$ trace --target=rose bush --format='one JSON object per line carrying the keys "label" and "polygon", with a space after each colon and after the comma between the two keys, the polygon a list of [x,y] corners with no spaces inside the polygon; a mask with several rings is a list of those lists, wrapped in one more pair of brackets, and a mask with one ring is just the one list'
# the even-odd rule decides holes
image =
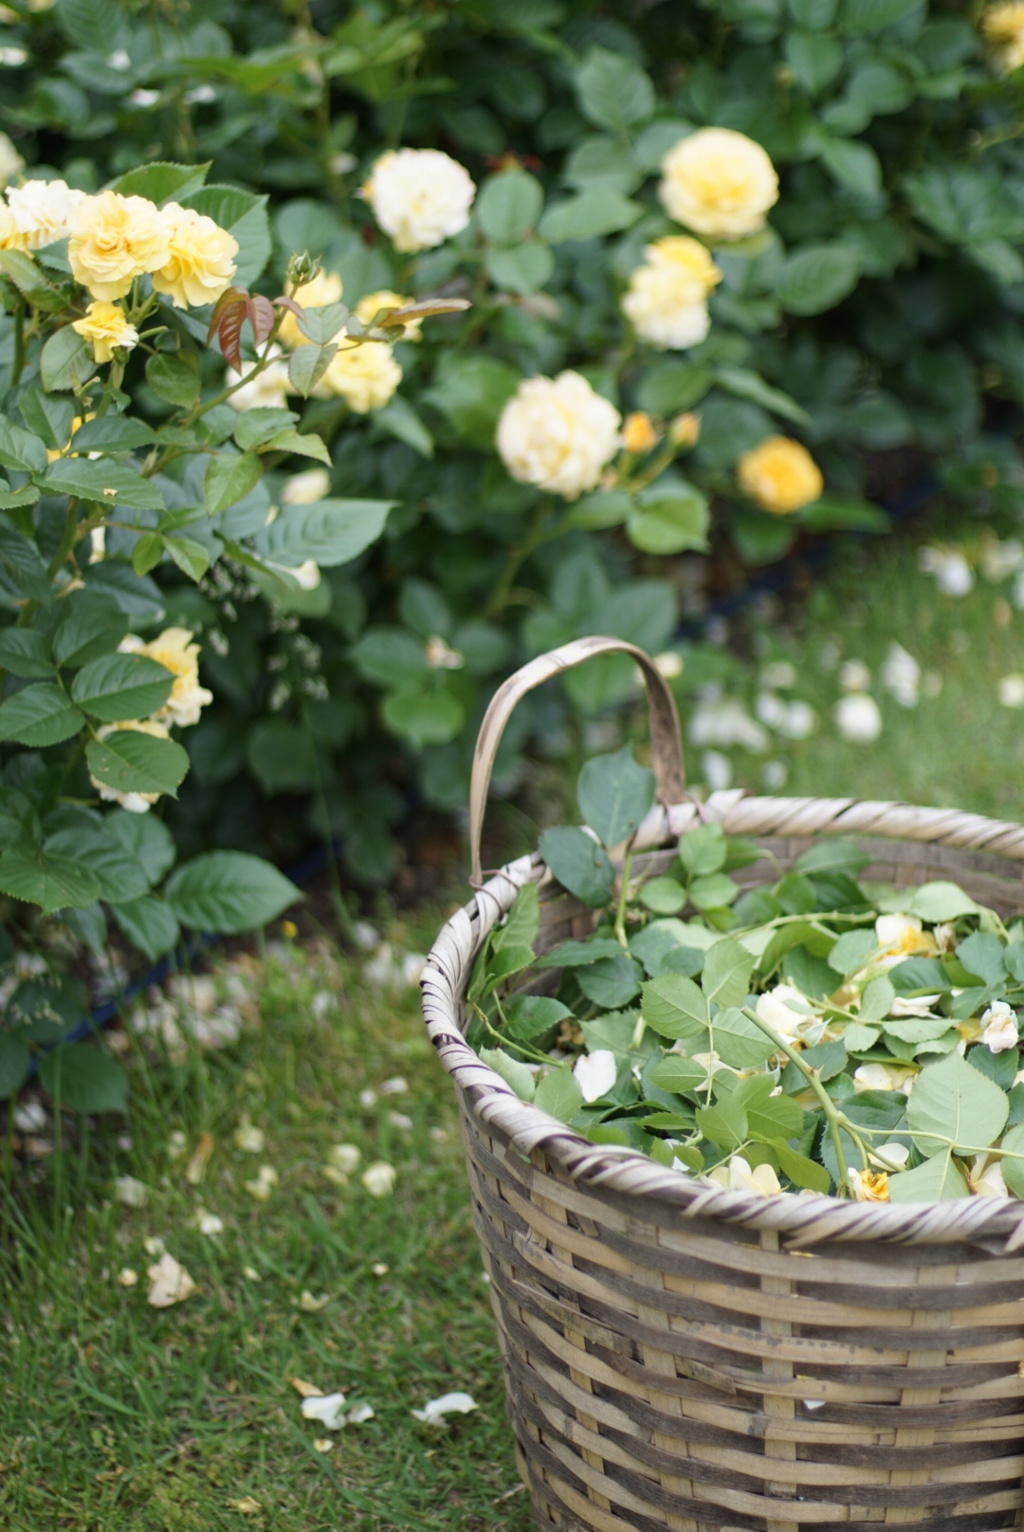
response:
{"label": "rose bush", "polygon": [[[413,805],[462,806],[473,721],[513,660],[583,632],[608,631],[659,652],[702,598],[692,565],[710,548],[728,566],[776,559],[800,537],[838,525],[884,528],[877,489],[929,463],[968,506],[1014,516],[1022,465],[1005,425],[1024,397],[1024,354],[1015,320],[1024,287],[1024,149],[1017,135],[1016,6],[990,6],[973,20],[945,0],[688,0],[643,8],[543,0],[430,9],[178,0],[155,17],[106,0],[60,0],[49,10],[9,6],[2,69],[0,166],[11,184],[0,222],[7,316],[0,324],[0,361],[27,387],[39,338],[55,325],[64,351],[117,374],[102,417],[91,394],[39,386],[71,409],[11,402],[10,419],[87,474],[112,409],[157,437],[123,449],[143,469],[155,448],[175,489],[131,527],[97,517],[75,549],[84,582],[147,579],[149,607],[124,614],[143,643],[176,628],[201,645],[201,685],[214,695],[184,736],[192,766],[175,803],[164,796],[141,822],[167,824],[184,855],[263,842],[280,857],[311,833],[342,837],[348,866],[362,878],[388,878],[398,855],[393,829]],[[609,659],[567,678],[563,699],[530,701],[500,762],[510,784],[524,737],[541,719],[546,749],[570,749],[581,719],[632,694],[631,667]],[[232,307],[218,321],[226,357],[206,348],[207,307],[234,262],[233,284],[299,302],[306,320],[278,307],[273,335]],[[0,514],[50,565],[60,546],[46,496]],[[392,321],[403,301],[442,295],[472,304],[462,318]],[[293,455],[315,434],[329,482],[308,501]],[[364,542],[333,540],[328,507],[343,500]],[[22,792],[24,746],[13,740],[4,755],[5,786]],[[154,159],[179,164],[153,192]],[[137,314],[132,283],[162,306]]]}

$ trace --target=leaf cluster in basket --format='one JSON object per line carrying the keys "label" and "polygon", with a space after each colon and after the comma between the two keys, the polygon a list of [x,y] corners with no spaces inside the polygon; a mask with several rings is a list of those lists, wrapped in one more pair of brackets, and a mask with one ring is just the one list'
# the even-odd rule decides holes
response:
{"label": "leaf cluster in basket", "polygon": [[534,955],[540,908],[536,884],[527,884],[477,960],[469,992],[470,1042],[519,1095],[599,1143],[628,1145],[669,1166],[726,1187],[770,1194],[801,1189],[871,1201],[932,1201],[976,1195],[1024,1197],[1024,1073],[1020,1069],[1018,1009],[1024,1005],[1024,920],[1009,926],[950,881],[905,888],[857,881],[871,857],[841,836],[817,842],[775,880],[742,890],[731,874],[769,854],[707,822],[681,836],[677,853],[612,860],[611,849],[628,842],[653,801],[653,780],[627,749],[586,763],[578,787],[579,806],[591,830],[559,825],[541,835],[540,854],[561,886],[596,911],[594,934]]}

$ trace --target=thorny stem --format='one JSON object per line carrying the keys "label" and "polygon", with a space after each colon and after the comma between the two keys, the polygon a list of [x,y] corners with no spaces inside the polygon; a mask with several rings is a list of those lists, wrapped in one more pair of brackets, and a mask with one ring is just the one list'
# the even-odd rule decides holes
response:
{"label": "thorny stem", "polygon": [[[550,1057],[505,1036],[497,1030],[481,1007],[473,1001],[471,1008],[491,1036],[505,1048],[514,1048],[532,1060],[546,1064],[553,1063]],[[500,1004],[495,998],[500,1012]]]}

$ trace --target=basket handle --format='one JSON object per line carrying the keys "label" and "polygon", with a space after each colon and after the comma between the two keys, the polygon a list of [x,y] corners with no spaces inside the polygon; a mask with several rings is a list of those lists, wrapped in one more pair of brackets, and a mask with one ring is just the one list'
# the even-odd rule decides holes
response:
{"label": "basket handle", "polygon": [[652,660],[642,649],[614,637],[588,636],[569,642],[530,661],[506,680],[495,694],[483,719],[473,757],[469,809],[469,836],[472,860],[471,885],[482,886],[481,847],[482,827],[493,764],[504,728],[517,702],[528,692],[552,677],[598,655],[620,652],[633,658],[642,670],[649,704],[653,769],[658,800],[667,807],[683,798],[685,780],[680,727],[673,694]]}

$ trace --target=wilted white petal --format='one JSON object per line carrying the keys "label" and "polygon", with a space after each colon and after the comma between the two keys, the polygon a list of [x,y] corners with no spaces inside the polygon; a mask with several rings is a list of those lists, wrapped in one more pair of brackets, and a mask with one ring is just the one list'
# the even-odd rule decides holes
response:
{"label": "wilted white petal", "polygon": [[393,1077],[384,1081],[379,1088],[380,1095],[385,1096],[403,1094],[409,1090],[408,1083],[403,1077]]}
{"label": "wilted white petal", "polygon": [[358,1165],[361,1157],[361,1151],[357,1146],[347,1143],[331,1145],[327,1152],[327,1162],[344,1175],[351,1175]]}
{"label": "wilted white petal", "polygon": [[139,1208],[146,1204],[148,1197],[148,1189],[145,1184],[133,1177],[125,1175],[117,1177],[114,1184],[116,1200],[124,1206]]}
{"label": "wilted white petal", "polygon": [[203,1209],[198,1209],[195,1221],[198,1231],[205,1236],[215,1236],[223,1233],[224,1227],[222,1219],[218,1216]]}
{"label": "wilted white petal", "polygon": [[415,1410],[411,1412],[415,1418],[429,1425],[444,1425],[445,1416],[458,1413],[465,1414],[476,1410],[477,1405],[468,1393],[456,1391],[427,1402],[422,1410]]}
{"label": "wilted white petal", "polygon": [[345,1423],[345,1409],[346,1397],[344,1393],[339,1392],[326,1395],[303,1398],[301,1409],[303,1418],[318,1421],[329,1431],[336,1431],[342,1429]]}
{"label": "wilted white petal", "polygon": [[263,1151],[265,1144],[265,1133],[263,1129],[252,1124],[247,1117],[243,1117],[233,1135],[233,1141],[236,1147],[244,1152],[258,1154]]}
{"label": "wilted white petal", "polygon": [[591,1053],[582,1055],[576,1061],[573,1072],[582,1094],[584,1102],[588,1104],[601,1098],[614,1086],[618,1070],[616,1058],[612,1051],[605,1049],[598,1049]]}
{"label": "wilted white petal", "polygon": [[147,1268],[150,1285],[147,1301],[151,1307],[164,1308],[186,1300],[198,1290],[188,1271],[165,1250],[157,1262]]}
{"label": "wilted white petal", "polygon": [[259,1169],[255,1180],[244,1182],[244,1188],[256,1201],[267,1201],[279,1180],[277,1172],[272,1166],[262,1165]]}
{"label": "wilted white petal", "polygon": [[839,672],[839,683],[844,692],[857,692],[866,691],[871,683],[871,672],[863,660],[856,658],[851,658],[843,663]]}
{"label": "wilted white petal", "polygon": [[922,547],[919,551],[919,567],[924,571],[933,575],[941,592],[952,597],[962,597],[972,589],[974,582],[973,572],[964,554],[958,550],[935,547]]}
{"label": "wilted white petal", "polygon": [[377,1161],[370,1164],[363,1173],[361,1177],[362,1184],[371,1197],[382,1198],[388,1195],[393,1191],[397,1178],[397,1171],[392,1165],[383,1161]]}
{"label": "wilted white petal", "polygon": [[138,1273],[134,1269],[128,1268],[123,1268],[118,1272],[117,1279],[118,1284],[125,1288],[133,1288],[138,1282]]}
{"label": "wilted white petal", "polygon": [[1019,1042],[1017,1016],[1006,1001],[996,1000],[985,1011],[980,1018],[982,1029],[980,1041],[994,1054],[1016,1047]]}
{"label": "wilted white petal", "polygon": [[353,1425],[361,1424],[375,1417],[375,1413],[372,1407],[366,1403],[361,1403],[351,1407],[346,1416],[346,1425]]}
{"label": "wilted white petal", "polygon": [[330,1302],[330,1295],[315,1296],[307,1290],[302,1291],[298,1304],[299,1309],[303,1312],[319,1312]]}

